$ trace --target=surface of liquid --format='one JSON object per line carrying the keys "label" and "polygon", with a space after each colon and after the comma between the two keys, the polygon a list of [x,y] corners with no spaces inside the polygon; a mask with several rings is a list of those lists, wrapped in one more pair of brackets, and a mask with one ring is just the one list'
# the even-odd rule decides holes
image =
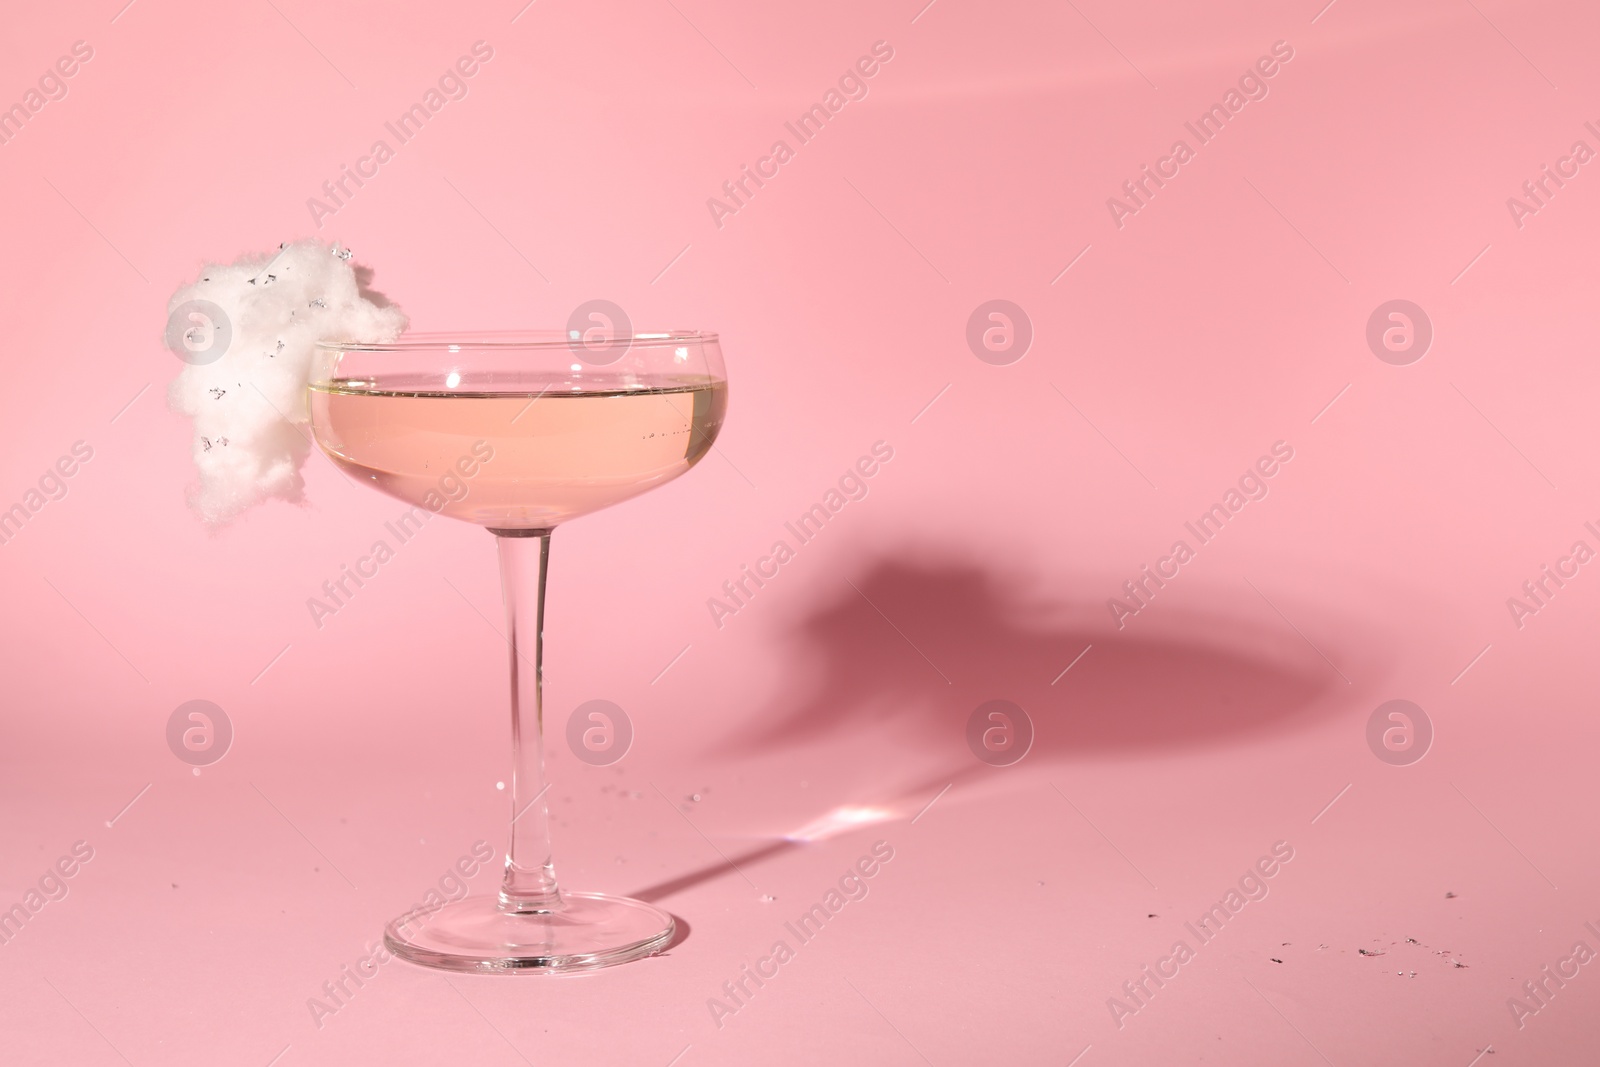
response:
{"label": "surface of liquid", "polygon": [[313,427],[320,447],[345,471],[395,497],[431,511],[489,527],[507,529],[548,528],[647,491],[684,473],[709,450],[722,422],[726,401],[726,383],[702,378],[576,389],[565,383],[516,391],[424,388],[402,382],[336,380],[311,387]]}

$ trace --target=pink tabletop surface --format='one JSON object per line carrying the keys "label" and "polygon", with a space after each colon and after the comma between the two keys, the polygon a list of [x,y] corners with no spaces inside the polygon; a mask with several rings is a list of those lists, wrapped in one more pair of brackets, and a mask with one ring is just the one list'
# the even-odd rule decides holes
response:
{"label": "pink tabletop surface", "polygon": [[[62,456],[92,452],[0,547],[0,909],[23,908],[0,946],[0,1060],[7,1064],[983,1064],[1559,1065],[1600,1063],[1600,858],[1595,854],[1600,517],[1595,240],[1600,219],[1600,10],[1586,3],[1491,0],[975,4],[958,0],[751,5],[702,0],[425,4],[101,0],[85,5],[12,4],[0,30],[0,104],[23,103],[0,148],[5,386],[0,392],[0,509],[23,503]],[[311,457],[303,506],[271,503],[212,533],[187,510],[189,425],[166,407],[165,299],[204,264],[309,235],[350,245],[420,328],[559,327],[582,301],[614,300],[635,322],[720,330],[733,383],[718,452],[678,483],[557,531],[549,592],[546,705],[557,869],[569,887],[642,895],[675,913],[687,933],[662,956],[582,977],[455,976],[369,956],[385,922],[430,892],[493,892],[495,861],[457,882],[455,862],[506,840],[505,644],[491,538],[467,524],[432,522],[320,628],[305,604],[403,509]],[[564,740],[572,710],[596,698],[625,709],[634,743],[609,767],[580,762]],[[192,699],[221,707],[234,735],[224,758],[197,770],[168,749],[168,718]],[[492,54],[381,166],[359,162],[477,41]],[[892,455],[806,544],[786,530],[876,446]],[[783,539],[795,554],[731,615],[710,603]],[[1012,703],[1009,765],[967,740],[993,700]],[[321,189],[348,165],[372,175],[333,207]],[[828,122],[803,140],[789,127],[820,102]],[[793,924],[820,903],[827,924],[803,941]],[[877,848],[871,879],[844,877]]]}

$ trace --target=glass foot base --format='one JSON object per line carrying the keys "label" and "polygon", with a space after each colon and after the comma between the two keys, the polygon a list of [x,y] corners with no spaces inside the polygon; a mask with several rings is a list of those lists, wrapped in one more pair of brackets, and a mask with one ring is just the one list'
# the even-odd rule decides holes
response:
{"label": "glass foot base", "polygon": [[426,916],[401,916],[385,928],[385,945],[396,956],[422,965],[463,972],[516,973],[565,973],[599,969],[652,955],[667,947],[677,928],[672,916],[656,907],[630,898],[584,893],[562,893],[563,905],[556,911],[518,914],[500,910],[497,896],[470,898],[449,904]]}

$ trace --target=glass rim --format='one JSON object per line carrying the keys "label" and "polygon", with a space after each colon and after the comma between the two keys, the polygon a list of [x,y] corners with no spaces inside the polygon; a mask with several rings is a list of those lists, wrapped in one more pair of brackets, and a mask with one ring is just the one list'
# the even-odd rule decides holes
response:
{"label": "glass rim", "polygon": [[[584,344],[579,338],[561,330],[504,330],[496,331],[418,332],[405,334],[393,341],[381,342],[340,339],[318,340],[314,346],[320,349],[359,352],[413,352],[446,349],[453,352],[465,350],[566,349]],[[716,332],[680,329],[656,331],[632,331],[614,336],[606,342],[607,346],[625,346],[629,348],[666,347],[694,343],[720,343]]]}

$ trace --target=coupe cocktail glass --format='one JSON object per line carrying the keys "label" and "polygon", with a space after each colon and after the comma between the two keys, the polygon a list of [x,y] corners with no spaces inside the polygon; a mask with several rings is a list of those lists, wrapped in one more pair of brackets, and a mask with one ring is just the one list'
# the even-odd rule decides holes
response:
{"label": "coupe cocktail glass", "polygon": [[502,886],[496,898],[468,897],[426,914],[408,913],[387,925],[384,942],[395,955],[421,964],[461,971],[562,972],[600,968],[653,954],[669,944],[676,926],[669,913],[625,897],[561,890],[553,873],[543,760],[541,700],[543,601],[550,536],[556,525],[642,493],[684,473],[709,451],[723,421],[728,387],[716,334],[678,331],[581,337],[558,333],[408,335],[393,343],[326,342],[317,347],[308,399],[317,443],[347,473],[415,506],[486,527],[496,537],[508,624],[512,722],[511,827]]}

